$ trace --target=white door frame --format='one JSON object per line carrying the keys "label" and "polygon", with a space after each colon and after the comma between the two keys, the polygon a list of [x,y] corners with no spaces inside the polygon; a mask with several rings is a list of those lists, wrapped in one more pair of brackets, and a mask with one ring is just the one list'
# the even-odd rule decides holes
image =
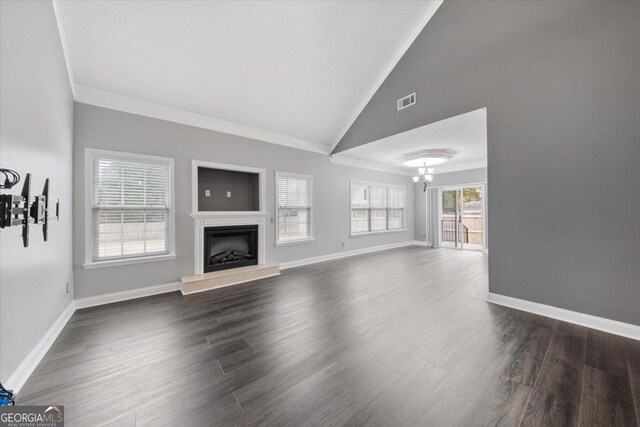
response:
{"label": "white door frame", "polygon": [[[460,242],[460,247],[452,247],[442,246],[442,192],[457,190],[463,191],[464,188],[473,188],[482,187],[482,204],[483,218],[482,222],[483,232],[483,247],[480,251],[488,253],[488,245],[487,232],[488,224],[487,201],[487,183],[470,183],[472,184],[449,185],[437,187],[438,189],[437,206],[437,233],[433,233],[437,236],[437,246],[449,249],[463,250],[464,246],[463,242]],[[472,251],[477,249],[468,249]],[[463,211],[460,215],[464,215]]]}
{"label": "white door frame", "polygon": [[[438,233],[438,246],[448,249],[463,250],[462,242],[460,242],[460,246],[444,246],[442,238],[442,196],[444,191],[456,191],[461,190],[465,186],[455,185],[450,185],[446,186],[438,187],[438,219],[437,223]],[[457,199],[456,202],[456,211],[455,220],[457,221],[458,216],[458,212]],[[454,231],[456,243],[459,235],[458,230]]]}

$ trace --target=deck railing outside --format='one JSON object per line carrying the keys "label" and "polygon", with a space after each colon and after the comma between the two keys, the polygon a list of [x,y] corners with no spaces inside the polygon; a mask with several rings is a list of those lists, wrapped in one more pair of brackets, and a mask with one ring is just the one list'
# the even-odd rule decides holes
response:
{"label": "deck railing outside", "polygon": [[[442,219],[442,240],[452,242],[456,241],[455,237],[456,227],[456,219]],[[462,226],[459,230],[460,236],[459,240],[465,243],[469,243],[469,232],[468,227],[463,224],[458,224]]]}

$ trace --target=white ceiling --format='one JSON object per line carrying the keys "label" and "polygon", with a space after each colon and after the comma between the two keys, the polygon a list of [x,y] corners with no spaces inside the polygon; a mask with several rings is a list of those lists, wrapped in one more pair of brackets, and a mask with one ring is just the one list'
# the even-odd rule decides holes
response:
{"label": "white ceiling", "polygon": [[58,1],[54,2],[78,101],[129,111],[192,124],[208,123],[202,126],[307,149],[312,144],[325,153],[340,139],[438,7],[442,1],[344,1],[304,2],[250,1]]}
{"label": "white ceiling", "polygon": [[[478,168],[487,166],[487,143],[486,110],[483,108],[397,134],[345,151],[333,156],[339,158],[337,163],[351,161],[373,165],[384,165],[393,167],[397,164],[396,160],[404,154],[424,149],[450,149],[456,152],[453,158],[445,163],[435,167],[435,172],[439,173]],[[395,166],[395,170],[404,171],[408,174],[415,174],[415,169]]]}

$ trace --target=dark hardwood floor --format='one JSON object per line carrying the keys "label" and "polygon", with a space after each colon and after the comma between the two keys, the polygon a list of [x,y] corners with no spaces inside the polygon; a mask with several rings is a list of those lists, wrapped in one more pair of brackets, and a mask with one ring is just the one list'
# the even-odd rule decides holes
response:
{"label": "dark hardwood floor", "polygon": [[640,342],[486,303],[488,259],[482,253],[409,247],[284,271],[281,276],[186,297],[174,293],[77,311],[18,396],[18,404],[64,404],[68,425],[203,425],[376,425],[380,426],[535,425],[638,425],[640,402]]}

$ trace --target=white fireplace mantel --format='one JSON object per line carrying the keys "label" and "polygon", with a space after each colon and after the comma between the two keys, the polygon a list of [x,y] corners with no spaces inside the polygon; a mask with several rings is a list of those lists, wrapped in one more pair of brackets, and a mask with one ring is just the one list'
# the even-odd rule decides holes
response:
{"label": "white fireplace mantel", "polygon": [[194,222],[194,235],[195,239],[194,256],[194,275],[203,274],[204,268],[203,264],[204,256],[204,229],[207,227],[233,226],[238,225],[258,225],[258,264],[261,265],[265,264],[265,217],[259,217],[222,218],[215,216],[209,216],[201,213],[196,215],[192,215]]}

